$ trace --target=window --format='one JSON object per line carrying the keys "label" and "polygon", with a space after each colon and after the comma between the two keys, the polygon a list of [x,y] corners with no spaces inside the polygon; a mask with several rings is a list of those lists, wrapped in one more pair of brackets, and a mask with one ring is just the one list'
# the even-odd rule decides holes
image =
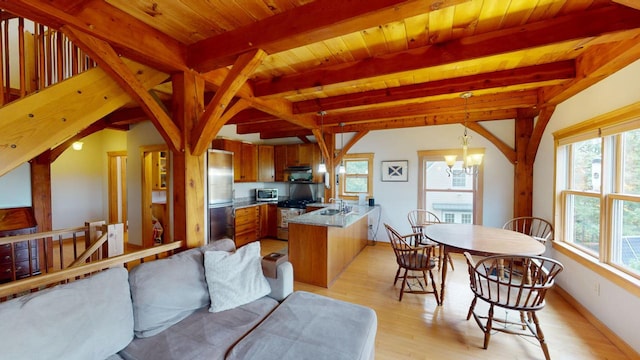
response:
{"label": "window", "polygon": [[443,221],[447,223],[455,223],[455,214],[451,213],[444,213],[444,217]]}
{"label": "window", "polygon": [[[460,150],[434,150],[430,151],[418,151],[420,161],[419,190],[419,208],[434,212],[443,222],[452,223],[482,223],[482,164],[479,168],[477,175],[459,173],[449,174],[447,165],[444,160],[444,154],[455,154],[462,155]],[[483,149],[471,149],[475,153],[483,153]],[[458,161],[454,168],[460,168],[463,161]]]}
{"label": "window", "polygon": [[343,159],[346,171],[346,173],[340,175],[340,194],[343,199],[356,199],[360,194],[364,194],[370,197],[373,195],[373,182],[372,178],[373,170],[373,154],[369,153],[365,153],[361,154],[346,154]]}
{"label": "window", "polygon": [[609,265],[634,277],[640,279],[640,127],[637,120],[619,123],[593,122],[598,128],[586,126],[581,132],[572,132],[570,128],[556,133],[556,167],[557,209],[556,239],[571,247],[578,255],[593,259],[599,263]]}

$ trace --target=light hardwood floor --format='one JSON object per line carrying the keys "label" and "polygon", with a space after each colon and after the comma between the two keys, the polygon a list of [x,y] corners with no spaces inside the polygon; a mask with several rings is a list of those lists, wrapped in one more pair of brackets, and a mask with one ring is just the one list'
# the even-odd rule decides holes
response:
{"label": "light hardwood floor", "polygon": [[[498,333],[493,334],[487,350],[482,349],[483,335],[473,319],[466,321],[466,316],[472,296],[468,284],[468,275],[463,257],[458,254],[453,255],[455,270],[448,272],[447,291],[443,306],[438,307],[433,295],[405,294],[402,302],[398,302],[399,286],[393,287],[393,278],[397,269],[393,252],[389,244],[379,242],[364,249],[332,286],[327,289],[296,282],[294,290],[303,290],[371,307],[376,311],[378,318],[378,331],[376,341],[376,359],[521,359],[545,359],[536,339]],[[606,359],[610,360],[631,359],[610,342],[578,312],[558,294],[552,291],[547,297],[547,305],[538,315],[549,347],[551,358],[555,360],[577,360]],[[278,240],[261,240],[262,254],[281,250],[286,246],[286,242]],[[439,284],[439,274],[434,274],[437,278]]]}

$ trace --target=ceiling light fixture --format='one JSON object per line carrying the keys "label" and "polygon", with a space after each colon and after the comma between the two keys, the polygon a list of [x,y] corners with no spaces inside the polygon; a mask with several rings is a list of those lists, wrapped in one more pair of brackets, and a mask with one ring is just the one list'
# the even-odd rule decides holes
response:
{"label": "ceiling light fixture", "polygon": [[461,169],[453,169],[457,159],[457,155],[444,155],[445,161],[448,167],[447,171],[449,176],[454,175],[458,176],[462,174],[473,175],[477,175],[479,165],[481,165],[483,157],[483,154],[467,154],[469,144],[471,140],[471,136],[467,134],[467,122],[469,118],[468,105],[468,99],[474,94],[471,92],[465,92],[459,95],[465,100],[465,106],[464,133],[460,138],[462,146],[462,160],[463,164]]}
{"label": "ceiling light fixture", "polygon": [[[343,129],[344,123],[341,122],[340,124],[341,132],[341,152],[343,152],[344,148],[344,133]],[[343,160],[342,159],[340,165],[338,169],[338,173],[342,174],[346,173],[346,169]],[[344,158],[344,152],[342,157]]]}
{"label": "ceiling light fixture", "polygon": [[[318,172],[321,173],[326,173],[327,171],[326,165],[324,161],[324,157],[321,151],[321,161],[318,167]],[[326,112],[322,110],[317,113],[321,116],[321,133],[322,141],[324,141],[323,126],[324,117],[326,114]],[[320,143],[320,141],[317,142]]]}
{"label": "ceiling light fixture", "polygon": [[77,151],[78,151],[82,150],[83,146],[83,142],[77,141],[72,143],[72,148]]}

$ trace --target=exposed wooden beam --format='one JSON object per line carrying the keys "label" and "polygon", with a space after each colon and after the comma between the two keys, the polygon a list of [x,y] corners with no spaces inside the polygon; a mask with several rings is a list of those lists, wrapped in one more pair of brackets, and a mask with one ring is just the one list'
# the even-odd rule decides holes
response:
{"label": "exposed wooden beam", "polygon": [[356,133],[343,147],[333,159],[333,164],[337,164],[341,162],[343,159],[345,154],[362,138],[368,134],[368,130],[364,130]]}
{"label": "exposed wooden beam", "polygon": [[50,150],[49,157],[49,161],[52,163],[67,149],[75,142],[80,140],[85,137],[102,130],[106,128],[110,124],[103,119],[97,121],[92,124],[67,140],[61,144]]}
{"label": "exposed wooden beam", "polygon": [[638,0],[612,0],[613,2],[626,6],[633,8],[637,10],[640,10],[640,1]]}
{"label": "exposed wooden beam", "polygon": [[[262,99],[254,97],[252,88],[247,84],[243,84],[237,92],[237,96],[247,101],[255,109],[271,115],[277,118],[285,120],[304,128],[311,129],[318,127],[312,115],[297,115],[293,114],[292,103],[285,99]],[[218,88],[221,86],[224,79],[228,74],[229,70],[225,68],[202,74],[201,77],[206,81],[208,85]]]}
{"label": "exposed wooden beam", "polygon": [[450,79],[428,82],[424,83],[370,91],[297,102],[293,103],[294,113],[304,113],[371,105],[403,100],[425,98],[431,96],[502,87],[531,83],[539,84],[543,82],[574,79],[576,75],[575,63],[572,59],[558,62],[474,75]]}
{"label": "exposed wooden beam", "polygon": [[633,38],[614,43],[602,44],[591,47],[578,57],[576,64],[576,78],[566,84],[544,88],[541,93],[541,103],[545,104],[556,105],[562,102],[640,58],[640,35]]}
{"label": "exposed wooden beam", "polygon": [[526,157],[527,161],[535,162],[535,158],[545,129],[551,118],[554,112],[556,107],[552,105],[548,106],[545,106],[541,108],[536,122],[534,128],[533,133],[529,142],[528,146],[526,150]]}
{"label": "exposed wooden beam", "polygon": [[514,149],[478,123],[474,122],[468,122],[467,125],[468,128],[474,131],[488,140],[500,150],[505,156],[510,163],[515,164],[516,160],[516,153]]}
{"label": "exposed wooden beam", "polygon": [[[346,123],[367,122],[401,118],[434,115],[441,115],[451,113],[462,113],[464,106],[464,100],[459,98],[403,105],[390,106],[378,108],[373,106],[365,110],[341,112],[336,114],[329,113],[325,118],[325,126],[336,125],[340,123]],[[531,91],[512,92],[475,96],[468,100],[467,104],[469,111],[478,111],[497,110],[511,108],[529,108],[538,104],[538,96],[536,91],[530,90]]]}
{"label": "exposed wooden beam", "polygon": [[[184,147],[180,130],[166,112],[163,106],[149,93],[148,88],[138,81],[130,69],[109,44],[104,41],[68,26],[63,26],[61,29],[72,41],[84,51],[106,71],[122,88],[126,92],[136,101],[148,116],[172,150],[181,152]],[[158,83],[165,80],[170,76],[165,74]]]}
{"label": "exposed wooden beam", "polygon": [[274,116],[253,108],[249,108],[249,109],[242,111],[232,118],[231,118],[227,124],[233,124],[256,123],[266,121],[271,121],[279,119]]}
{"label": "exposed wooden beam", "polygon": [[324,138],[324,134],[322,133],[320,129],[313,129],[312,132],[317,141],[317,143],[320,149],[323,158],[326,159],[330,159],[331,157],[326,143]]}
{"label": "exposed wooden beam", "polygon": [[186,47],[178,41],[125,13],[104,1],[91,1],[90,6],[84,6],[68,9],[73,13],[67,13],[54,2],[46,0],[5,0],[0,2],[0,7],[18,15],[59,30],[64,25],[75,27],[81,31],[88,33],[110,43],[118,52],[126,57],[164,71],[182,71],[187,70],[186,61]]}
{"label": "exposed wooden beam", "polygon": [[270,139],[279,139],[291,137],[306,136],[312,135],[311,130],[306,129],[302,129],[286,131],[280,131],[276,129],[270,132],[260,132],[260,138],[265,140]]}
{"label": "exposed wooden beam", "polygon": [[299,47],[308,44],[373,27],[466,2],[470,0],[379,0],[357,1],[331,0],[317,0],[217,36],[200,41],[188,47],[188,62],[190,67],[202,72],[231,65],[238,55],[254,49],[260,48],[271,54]]}
{"label": "exposed wooden beam", "polygon": [[[0,176],[56,145],[73,136],[97,120],[102,118],[131,100],[130,96],[101,68],[94,68],[19,100],[6,105],[0,109],[0,170]],[[147,89],[155,86],[165,75],[146,66],[132,63],[136,77]]]}
{"label": "exposed wooden beam", "polygon": [[214,137],[224,124],[221,120],[221,116],[231,101],[238,91],[245,83],[248,78],[262,62],[267,53],[257,48],[240,56],[235,63],[220,87],[200,118],[191,135],[192,151],[193,155],[201,155],[209,146]]}
{"label": "exposed wooden beam", "polygon": [[413,71],[439,65],[448,64],[516,51],[543,46],[550,44],[593,37],[602,34],[634,29],[640,26],[640,11],[614,5],[515,27],[449,41],[445,43],[408,50],[373,58],[369,58],[349,63],[314,69],[309,71],[258,82],[254,86],[255,95],[261,97],[279,94],[292,95],[299,92],[310,91],[319,88],[331,88],[332,85],[344,83],[358,79],[379,77],[385,75]]}

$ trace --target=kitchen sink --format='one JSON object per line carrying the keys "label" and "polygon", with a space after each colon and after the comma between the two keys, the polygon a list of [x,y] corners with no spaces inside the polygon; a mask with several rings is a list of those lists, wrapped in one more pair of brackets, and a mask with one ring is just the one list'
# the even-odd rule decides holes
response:
{"label": "kitchen sink", "polygon": [[339,209],[325,209],[320,212],[320,215],[335,215],[341,212],[340,211]]}

